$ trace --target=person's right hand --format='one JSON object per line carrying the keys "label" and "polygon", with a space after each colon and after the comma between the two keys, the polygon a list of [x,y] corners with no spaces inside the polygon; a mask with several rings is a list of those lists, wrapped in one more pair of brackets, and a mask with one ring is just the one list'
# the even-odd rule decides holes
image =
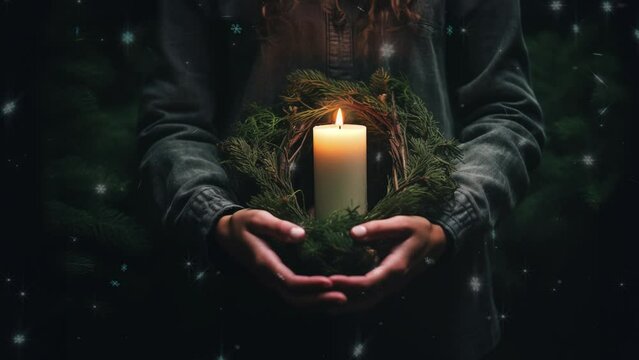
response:
{"label": "person's right hand", "polygon": [[286,266],[282,262],[278,255],[267,245],[264,238],[285,243],[298,243],[304,240],[305,232],[302,228],[290,222],[279,219],[264,210],[244,209],[238,211],[231,215],[223,216],[219,221],[216,228],[216,238],[219,243],[231,256],[251,270],[263,284],[276,290],[284,300],[295,306],[302,307],[324,307],[332,305],[345,303],[347,299],[344,293],[332,290],[333,284],[329,278],[324,276],[303,276],[297,275]]}

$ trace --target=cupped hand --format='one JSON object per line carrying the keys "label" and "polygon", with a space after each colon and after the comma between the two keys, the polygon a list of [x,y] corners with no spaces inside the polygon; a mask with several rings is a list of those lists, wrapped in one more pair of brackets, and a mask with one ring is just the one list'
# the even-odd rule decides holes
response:
{"label": "cupped hand", "polygon": [[347,302],[330,310],[335,313],[361,311],[371,308],[390,295],[404,287],[409,280],[436,261],[445,250],[446,242],[446,235],[441,226],[432,223],[424,217],[416,216],[397,216],[382,220],[375,220],[353,227],[350,233],[354,240],[372,245],[378,243],[395,244],[387,255],[377,267],[362,276],[333,275],[328,278],[333,281],[335,289],[342,291],[349,297]]}
{"label": "cupped hand", "polygon": [[245,266],[256,275],[259,281],[265,285],[276,290],[285,301],[297,307],[322,307],[346,302],[347,298],[343,292],[332,290],[333,282],[326,276],[302,276],[296,274],[284,264],[276,253],[268,245],[264,239],[286,243],[298,243],[304,240],[305,232],[301,227],[290,222],[279,219],[266,211],[251,209],[244,209],[221,218],[216,227],[216,238],[221,246],[234,258]]}

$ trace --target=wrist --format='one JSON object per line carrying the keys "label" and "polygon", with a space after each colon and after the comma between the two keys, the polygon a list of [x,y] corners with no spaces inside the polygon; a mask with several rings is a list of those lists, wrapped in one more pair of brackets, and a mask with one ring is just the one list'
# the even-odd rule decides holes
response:
{"label": "wrist", "polygon": [[454,239],[449,232],[446,227],[438,223],[433,223],[433,230],[442,240],[442,252],[440,255],[440,261],[449,256],[452,251],[454,247]]}

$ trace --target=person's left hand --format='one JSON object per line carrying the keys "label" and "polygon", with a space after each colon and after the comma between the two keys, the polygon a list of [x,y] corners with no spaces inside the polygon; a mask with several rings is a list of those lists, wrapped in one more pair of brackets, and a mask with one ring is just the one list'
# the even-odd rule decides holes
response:
{"label": "person's left hand", "polygon": [[446,242],[446,235],[441,226],[432,223],[424,217],[416,216],[397,216],[382,220],[375,220],[353,227],[350,232],[355,241],[370,242],[393,241],[396,245],[377,267],[362,276],[354,276],[336,275],[330,276],[335,290],[350,294],[346,303],[332,309],[331,312],[337,313],[367,310],[374,306],[389,295],[401,289],[410,279],[437,260],[445,250]]}

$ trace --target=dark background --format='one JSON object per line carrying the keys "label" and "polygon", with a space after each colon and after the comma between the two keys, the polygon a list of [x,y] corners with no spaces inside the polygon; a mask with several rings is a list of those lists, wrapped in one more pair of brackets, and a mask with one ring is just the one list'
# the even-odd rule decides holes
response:
{"label": "dark background", "polygon": [[[103,295],[107,286],[94,286],[91,280],[71,281],[62,253],[72,244],[48,230],[43,202],[47,196],[46,164],[51,122],[65,122],[64,118],[54,118],[49,111],[54,86],[52,64],[64,63],[65,55],[82,58],[85,48],[75,48],[73,38],[101,43],[102,57],[109,58],[119,91],[102,92],[103,104],[114,107],[125,98],[135,99],[146,74],[147,63],[132,59],[153,58],[153,53],[148,47],[152,38],[154,1],[33,1],[5,0],[0,4],[0,60],[0,105],[15,99],[17,109],[9,116],[2,116],[2,176],[0,201],[4,210],[0,227],[0,341],[1,357],[6,359],[75,358],[72,354],[84,354],[80,349],[106,349],[120,358],[127,358],[127,319],[144,299],[144,295],[123,295],[127,287],[118,288],[118,296]],[[535,223],[537,234],[554,231],[556,241],[526,241],[525,233],[513,242],[504,241],[518,228],[509,222],[500,229],[501,261],[497,264],[496,293],[503,320],[503,340],[494,357],[500,359],[561,359],[638,358],[636,345],[639,340],[639,280],[636,225],[639,177],[634,156],[637,152],[637,92],[639,53],[639,39],[633,38],[633,30],[639,28],[639,11],[633,2],[613,1],[614,13],[606,15],[601,10],[602,1],[566,1],[558,14],[549,9],[549,2],[524,0],[522,13],[526,37],[532,37],[542,32],[568,37],[575,22],[593,31],[594,47],[617,62],[617,78],[623,94],[611,120],[623,125],[600,135],[619,145],[596,161],[610,164],[619,175],[614,187],[594,211],[584,211],[576,205],[564,210],[566,220],[557,237],[557,227],[542,220]],[[558,89],[568,69],[536,68],[532,73],[556,75]],[[107,256],[126,259],[118,262],[143,267],[145,260],[139,255],[120,256],[116,253]],[[568,94],[557,94],[557,101],[580,107],[579,99]],[[136,44],[123,47],[121,33],[130,30],[136,35]],[[63,139],[71,144],[84,141],[81,132]],[[539,208],[549,210],[563,206],[549,201]],[[24,335],[25,342],[15,341],[18,334]],[[60,99],[74,102],[70,94]],[[144,280],[145,274],[142,270],[136,275]],[[537,60],[532,56],[533,69]]]}

